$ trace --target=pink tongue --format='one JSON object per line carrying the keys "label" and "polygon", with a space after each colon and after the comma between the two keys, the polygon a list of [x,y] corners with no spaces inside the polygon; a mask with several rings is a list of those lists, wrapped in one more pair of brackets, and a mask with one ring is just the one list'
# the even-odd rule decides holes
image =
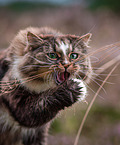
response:
{"label": "pink tongue", "polygon": [[62,73],[58,73],[57,78],[57,80],[60,82],[64,82],[67,78],[68,80],[69,74],[68,72],[60,72]]}
{"label": "pink tongue", "polygon": [[61,81],[65,81],[65,73],[63,72],[58,75],[58,76]]}

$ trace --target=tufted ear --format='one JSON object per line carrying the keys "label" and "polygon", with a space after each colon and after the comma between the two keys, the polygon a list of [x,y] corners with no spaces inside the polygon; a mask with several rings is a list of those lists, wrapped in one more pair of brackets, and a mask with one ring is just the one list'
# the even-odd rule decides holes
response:
{"label": "tufted ear", "polygon": [[80,41],[81,41],[87,46],[88,46],[90,39],[92,35],[91,33],[88,33],[80,37]]}
{"label": "tufted ear", "polygon": [[34,34],[30,32],[28,32],[27,35],[27,39],[30,46],[36,45],[37,44],[41,44],[39,43],[43,41],[41,38]]}
{"label": "tufted ear", "polygon": [[28,52],[30,50],[34,50],[40,46],[40,45],[43,41],[43,39],[36,35],[30,32],[28,32],[27,35],[27,45],[25,49],[24,48],[24,52]]}
{"label": "tufted ear", "polygon": [[88,47],[89,42],[92,35],[91,33],[88,33],[84,35],[79,37],[77,36],[74,42],[74,47],[76,47],[80,45],[87,46]]}

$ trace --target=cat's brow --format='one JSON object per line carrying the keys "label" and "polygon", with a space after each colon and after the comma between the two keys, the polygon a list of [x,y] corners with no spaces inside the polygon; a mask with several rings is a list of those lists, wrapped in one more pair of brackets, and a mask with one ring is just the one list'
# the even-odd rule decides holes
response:
{"label": "cat's brow", "polygon": [[70,43],[68,39],[67,38],[63,38],[61,37],[57,39],[56,42],[56,50],[64,55],[67,55],[68,53],[68,52],[72,51],[72,47],[70,47]]}

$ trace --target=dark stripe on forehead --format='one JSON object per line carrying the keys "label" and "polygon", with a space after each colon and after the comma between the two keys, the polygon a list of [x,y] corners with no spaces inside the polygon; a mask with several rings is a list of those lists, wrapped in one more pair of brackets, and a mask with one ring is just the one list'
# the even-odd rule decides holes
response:
{"label": "dark stripe on forehead", "polygon": [[55,43],[55,39],[54,37],[52,43],[53,49],[56,53],[56,47]]}
{"label": "dark stripe on forehead", "polygon": [[65,39],[66,38],[60,38],[60,41],[64,43],[66,46]]}
{"label": "dark stripe on forehead", "polygon": [[60,46],[59,41],[58,43],[56,39],[55,42],[55,44],[59,47]]}

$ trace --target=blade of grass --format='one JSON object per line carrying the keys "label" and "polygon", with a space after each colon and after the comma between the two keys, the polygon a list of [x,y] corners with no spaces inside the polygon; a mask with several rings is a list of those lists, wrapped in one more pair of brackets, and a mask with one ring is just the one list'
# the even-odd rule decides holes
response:
{"label": "blade of grass", "polygon": [[77,145],[78,143],[79,138],[83,127],[89,112],[90,112],[90,110],[97,96],[105,83],[111,75],[113,72],[117,67],[120,63],[120,62],[118,63],[117,63],[109,73],[106,78],[105,78],[103,82],[97,91],[89,105],[85,114],[82,121],[79,129],[75,140],[74,145]]}

